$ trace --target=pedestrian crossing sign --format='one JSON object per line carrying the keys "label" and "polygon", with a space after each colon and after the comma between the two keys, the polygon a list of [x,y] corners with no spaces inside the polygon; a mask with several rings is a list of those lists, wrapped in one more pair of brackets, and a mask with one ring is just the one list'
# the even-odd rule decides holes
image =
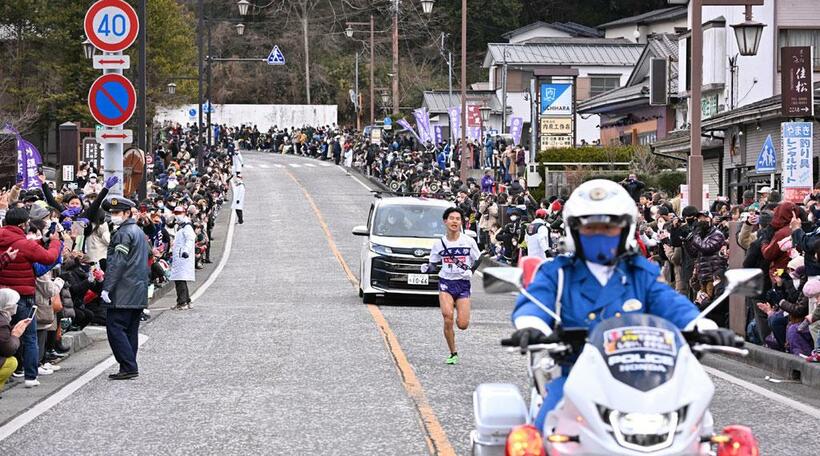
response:
{"label": "pedestrian crossing sign", "polygon": [[768,135],[761,150],[756,163],[756,173],[771,173],[776,172],[777,164],[776,154],[771,135]]}
{"label": "pedestrian crossing sign", "polygon": [[285,65],[285,58],[283,54],[277,45],[275,45],[266,60],[268,65]]}

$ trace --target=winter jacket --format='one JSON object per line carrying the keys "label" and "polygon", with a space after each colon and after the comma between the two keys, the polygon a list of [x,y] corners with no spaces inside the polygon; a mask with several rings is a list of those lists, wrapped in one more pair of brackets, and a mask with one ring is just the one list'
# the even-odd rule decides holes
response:
{"label": "winter jacket", "polygon": [[494,180],[492,176],[484,175],[481,179],[480,184],[482,192],[487,193],[493,193]]}
{"label": "winter jacket", "polygon": [[7,357],[14,356],[20,346],[20,342],[19,338],[12,336],[11,333],[12,328],[10,324],[10,320],[4,314],[0,314],[0,367],[4,364]]}
{"label": "winter jacket", "polygon": [[36,278],[35,286],[36,290],[35,299],[37,327],[38,330],[56,330],[55,314],[51,302],[52,297],[59,294],[64,284],[63,279],[51,279],[51,273]]}
{"label": "winter jacket", "polygon": [[184,223],[179,226],[175,236],[172,248],[172,260],[170,280],[175,281],[195,281],[195,253],[194,249],[195,241],[195,233],[190,223]]}
{"label": "winter jacket", "polygon": [[691,257],[695,259],[694,263],[698,281],[707,281],[712,280],[724,272],[727,266],[726,259],[718,255],[725,242],[725,238],[722,232],[717,227],[712,227],[705,233],[696,228],[688,239],[685,244],[687,250]]}
{"label": "winter jacket", "polygon": [[133,218],[129,218],[122,223],[112,236],[108,251],[103,291],[107,291],[111,300],[110,307],[117,309],[143,309],[147,307],[147,297],[149,278],[148,256],[150,249],[146,236],[138,226]]}
{"label": "winter jacket", "polygon": [[35,275],[33,263],[50,264],[54,263],[61,254],[61,242],[51,242],[47,251],[39,242],[26,239],[24,232],[18,226],[5,226],[0,229],[0,251],[5,251],[9,248],[19,249],[16,258],[0,271],[0,288],[10,288],[16,291],[22,296],[35,296]]}
{"label": "winter jacket", "polygon": [[488,205],[486,201],[482,201],[479,205],[479,211],[481,215],[479,223],[479,228],[487,231],[498,228],[498,214],[499,210],[497,204],[493,202],[492,204]]}
{"label": "winter jacket", "polygon": [[816,243],[820,241],[820,228],[810,233],[806,233],[803,229],[799,228],[792,233],[792,238],[793,246],[803,253],[805,260],[806,275],[810,277],[820,275],[820,259],[814,252]]}
{"label": "winter jacket", "polygon": [[796,212],[796,206],[790,202],[782,202],[775,210],[771,226],[774,230],[774,234],[770,242],[762,246],[761,250],[764,258],[770,262],[769,271],[771,277],[776,270],[786,268],[790,258],[788,250],[780,250],[779,242],[785,238],[791,236],[791,230],[789,225]]}

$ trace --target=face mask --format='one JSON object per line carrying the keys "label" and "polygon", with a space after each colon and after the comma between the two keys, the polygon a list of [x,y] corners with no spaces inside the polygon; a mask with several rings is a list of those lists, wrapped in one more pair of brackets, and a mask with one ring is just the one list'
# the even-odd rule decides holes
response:
{"label": "face mask", "polygon": [[164,208],[164,203],[162,202],[160,202],[157,204],[159,208]]}
{"label": "face mask", "polygon": [[794,281],[799,281],[800,279],[800,275],[795,272],[790,272],[789,275],[793,280]]}
{"label": "face mask", "polygon": [[698,228],[702,231],[707,231],[710,227],[710,223],[707,221],[702,221],[698,222]]}
{"label": "face mask", "polygon": [[580,242],[584,255],[588,261],[602,265],[611,264],[616,258],[621,235],[610,236],[599,234],[594,235],[580,235]]}
{"label": "face mask", "polygon": [[111,223],[117,226],[123,223],[124,219],[122,216],[111,216]]}
{"label": "face mask", "polygon": [[518,220],[518,216],[511,216],[510,219],[512,222],[516,222]]}

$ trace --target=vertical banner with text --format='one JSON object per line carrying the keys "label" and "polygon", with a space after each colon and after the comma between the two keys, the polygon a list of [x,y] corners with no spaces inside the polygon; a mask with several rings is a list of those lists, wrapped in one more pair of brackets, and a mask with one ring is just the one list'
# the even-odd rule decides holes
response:
{"label": "vertical banner with text", "polygon": [[782,179],[783,199],[796,203],[802,203],[805,197],[811,192],[813,185],[813,124],[809,122],[783,122],[781,126],[783,163],[782,164]]}

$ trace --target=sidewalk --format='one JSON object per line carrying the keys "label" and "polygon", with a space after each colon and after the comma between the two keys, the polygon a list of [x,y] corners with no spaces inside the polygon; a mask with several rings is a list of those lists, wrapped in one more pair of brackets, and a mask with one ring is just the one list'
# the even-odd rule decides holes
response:
{"label": "sidewalk", "polygon": [[[10,378],[0,400],[0,427],[81,376],[98,363],[112,355],[107,343],[96,343],[107,341],[105,326],[88,326],[82,330],[63,334],[63,344],[70,347],[69,356],[54,363],[59,363],[63,369],[51,375],[38,377],[42,385],[35,388],[27,389],[22,387],[23,382]],[[196,271],[196,282],[189,284],[189,291],[192,296],[208,279],[219,264],[224,254],[227,237],[233,218],[229,200],[223,206],[214,226],[211,251],[212,264],[206,264],[204,268]],[[148,302],[152,318],[141,323],[141,327],[151,324],[175,303],[174,284],[168,283],[163,288],[156,291],[154,297]]]}

